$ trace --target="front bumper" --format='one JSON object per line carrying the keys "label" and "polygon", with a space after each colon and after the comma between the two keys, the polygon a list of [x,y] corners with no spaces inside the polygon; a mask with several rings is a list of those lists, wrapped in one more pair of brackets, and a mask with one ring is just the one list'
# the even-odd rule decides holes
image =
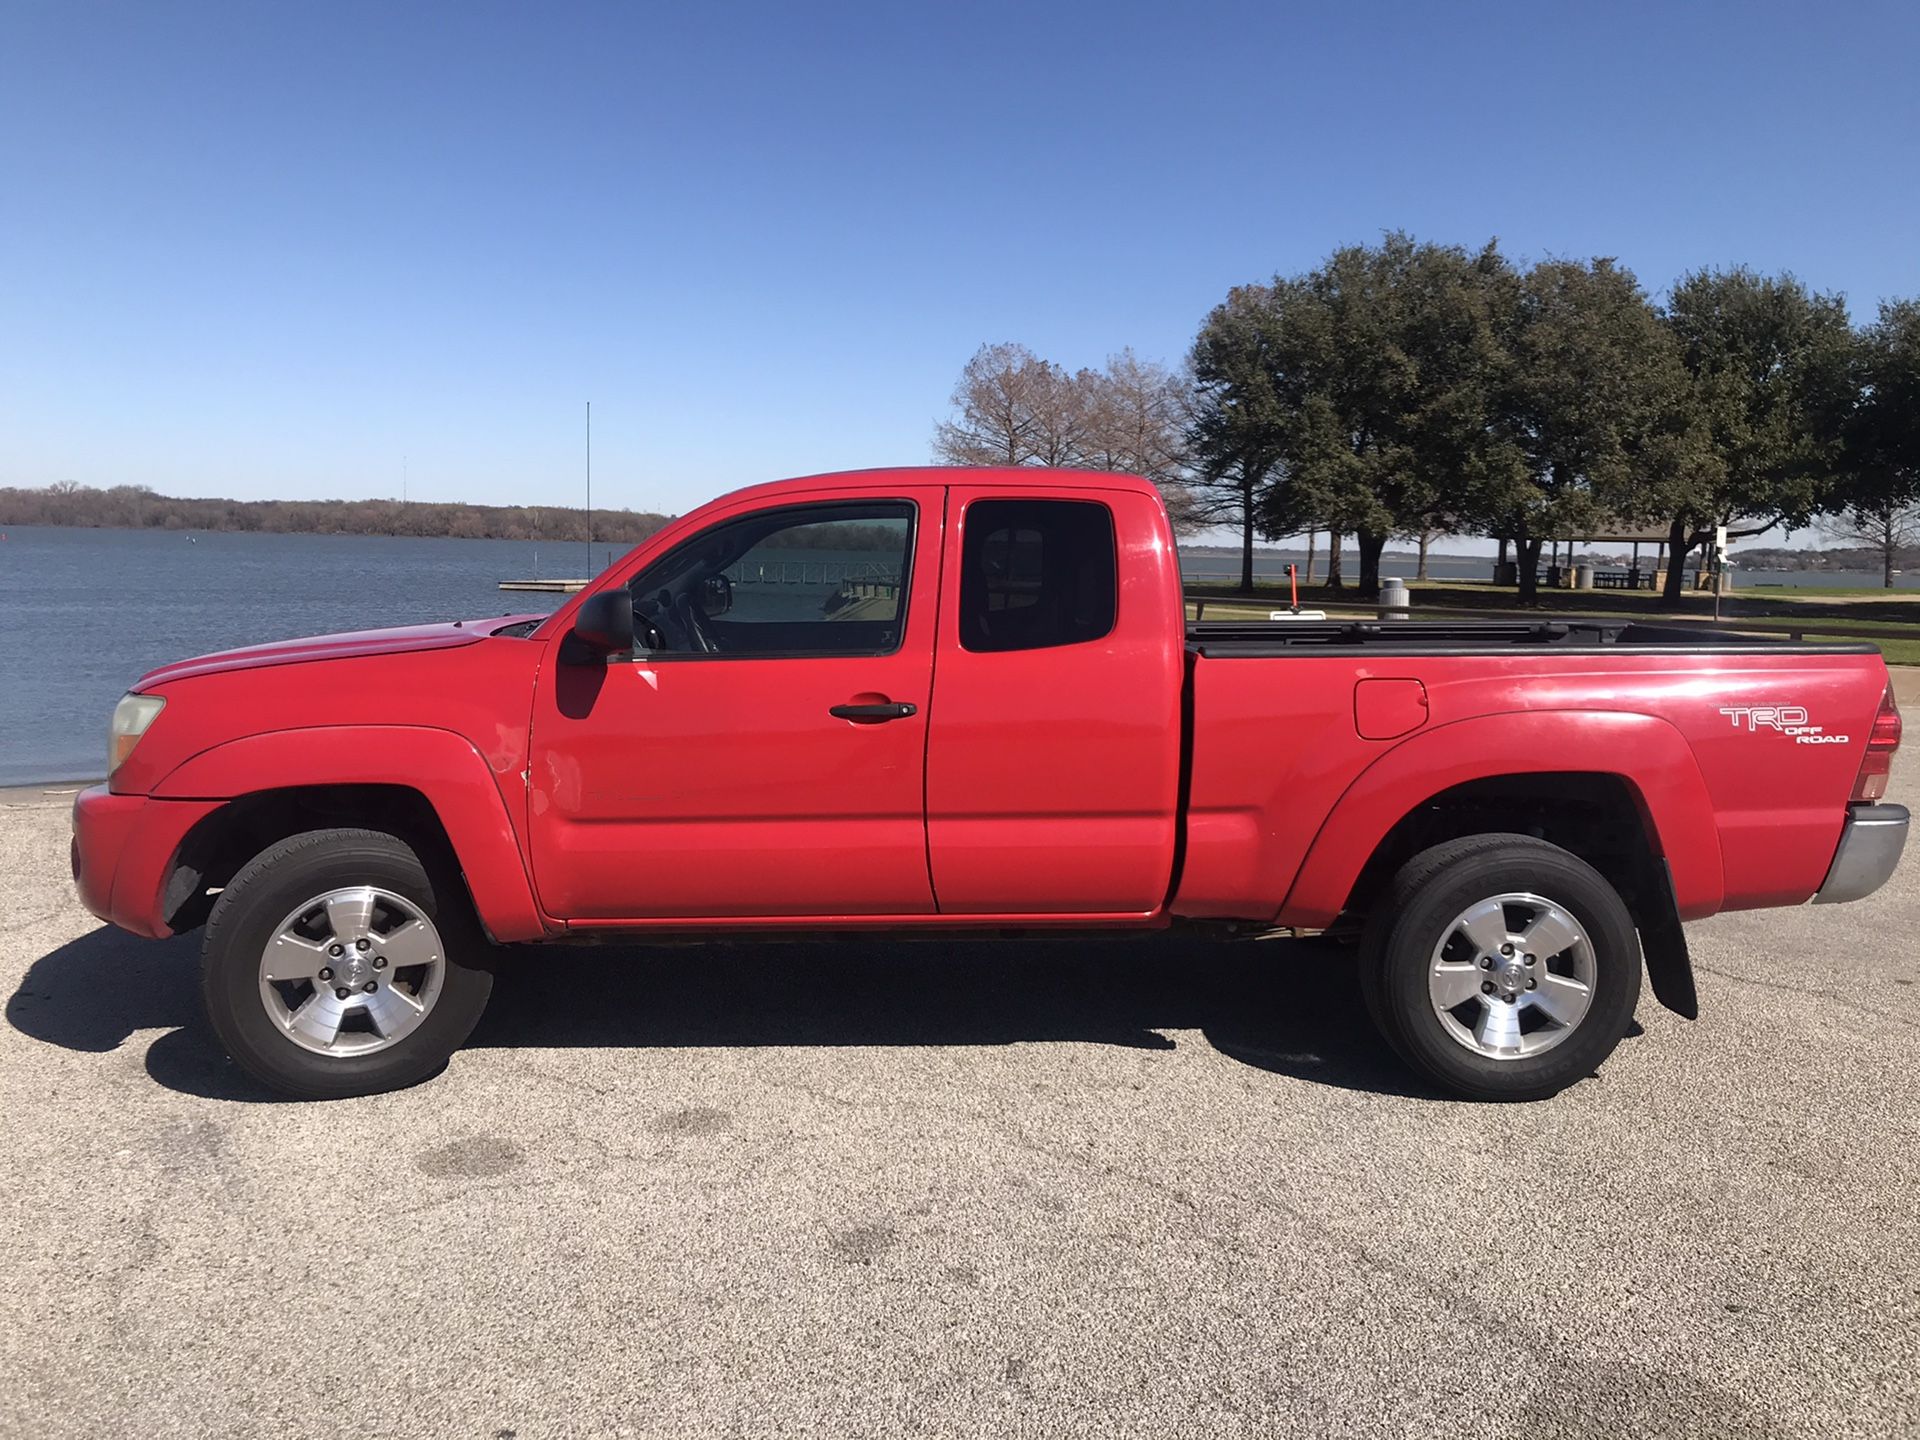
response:
{"label": "front bumper", "polygon": [[72,818],[71,866],[81,901],[95,916],[140,935],[158,939],[171,933],[162,897],[172,862],[189,830],[224,802],[152,799],[146,796],[113,794],[102,784],[82,790],[75,800]]}
{"label": "front bumper", "polygon": [[1898,804],[1850,805],[1841,839],[1828,873],[1813,903],[1839,903],[1860,899],[1880,889],[1891,876],[1901,858],[1909,826],[1909,810]]}

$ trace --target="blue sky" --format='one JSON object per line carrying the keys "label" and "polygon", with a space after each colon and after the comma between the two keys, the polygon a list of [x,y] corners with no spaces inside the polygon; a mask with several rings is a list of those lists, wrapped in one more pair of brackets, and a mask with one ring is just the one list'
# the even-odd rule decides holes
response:
{"label": "blue sky", "polygon": [[593,400],[596,500],[677,512],[736,484],[823,469],[923,461],[959,367],[982,342],[1015,339],[1069,365],[1095,364],[1122,345],[1173,362],[1229,285],[1308,267],[1334,246],[1397,228],[1471,245],[1495,234],[1515,256],[1616,254],[1655,292],[1703,262],[1792,270],[1869,314],[1880,296],[1920,293],[1920,7],[1910,5],[1100,5],[172,4],[0,2],[0,484],[140,482],[169,493],[349,497],[399,493],[508,503],[578,495],[583,402]]}

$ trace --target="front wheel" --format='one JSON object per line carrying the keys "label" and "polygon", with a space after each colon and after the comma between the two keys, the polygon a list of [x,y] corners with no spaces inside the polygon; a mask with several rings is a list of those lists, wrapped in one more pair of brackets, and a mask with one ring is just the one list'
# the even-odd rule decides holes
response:
{"label": "front wheel", "polygon": [[1591,865],[1557,846],[1521,835],[1482,835],[1440,844],[1412,858],[1395,876],[1366,922],[1361,953],[1363,994],[1384,1038],[1411,1066],[1455,1095],[1480,1100],[1541,1099],[1592,1073],[1614,1050],[1632,1016],[1641,984],[1641,955],[1633,920],[1617,892]]}
{"label": "front wheel", "polygon": [[206,925],[202,969],[202,997],[212,1026],[236,1063],[263,1084],[299,1099],[339,1098],[402,1088],[435,1073],[470,1033],[484,1009],[493,979],[485,965],[487,945],[463,896],[435,884],[413,849],[394,836],[368,830],[336,829],[298,834],[267,849],[241,870],[224,889]]}

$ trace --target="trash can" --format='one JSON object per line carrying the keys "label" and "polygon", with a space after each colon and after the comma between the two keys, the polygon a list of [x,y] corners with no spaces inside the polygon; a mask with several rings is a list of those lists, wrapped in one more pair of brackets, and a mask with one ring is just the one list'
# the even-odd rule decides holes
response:
{"label": "trash can", "polygon": [[1379,599],[1379,619],[1409,619],[1410,595],[1409,589],[1401,579],[1390,577],[1383,577],[1380,584]]}
{"label": "trash can", "polygon": [[1591,563],[1576,563],[1573,569],[1573,589],[1578,590],[1594,590],[1595,566]]}
{"label": "trash can", "polygon": [[1493,572],[1493,583],[1498,586],[1509,587],[1517,586],[1518,578],[1518,566],[1515,561],[1496,562]]}

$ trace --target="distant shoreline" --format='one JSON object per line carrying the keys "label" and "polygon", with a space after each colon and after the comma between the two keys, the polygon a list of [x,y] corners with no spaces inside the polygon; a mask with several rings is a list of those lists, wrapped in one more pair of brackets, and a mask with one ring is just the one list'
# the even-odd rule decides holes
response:
{"label": "distant shoreline", "polygon": [[[389,499],[345,500],[240,500],[165,496],[136,485],[101,489],[65,484],[40,488],[0,487],[0,529],[35,527],[152,530],[186,533],[294,534],[413,538],[483,539],[584,544],[588,539],[588,511],[568,506],[499,506],[452,502],[406,502]],[[1735,570],[1863,575],[1878,574],[1883,561],[1877,552],[1859,547],[1807,550],[1767,547],[1744,551],[1734,547]],[[665,526],[674,517],[622,508],[592,511],[592,541],[613,546],[638,544]],[[1255,545],[1256,561],[1305,564],[1309,553],[1304,543]],[[1182,555],[1240,562],[1239,545],[1209,542],[1180,545]],[[1492,566],[1494,556],[1432,549],[1427,564]],[[1394,547],[1383,552],[1381,564],[1396,572],[1418,567],[1418,551]],[[1576,559],[1614,569],[1630,563],[1625,551],[1614,554],[1582,553]],[[1920,553],[1900,553],[1895,566],[1920,569]],[[1653,569],[1655,550],[1642,544],[1641,566]],[[1316,566],[1324,565],[1328,552],[1323,544],[1312,552]],[[1358,559],[1351,540],[1341,548],[1343,559]]]}
{"label": "distant shoreline", "polygon": [[[551,511],[542,506],[543,527],[540,533],[463,533],[420,529],[247,527],[235,525],[131,524],[115,520],[29,521],[10,518],[10,512],[0,510],[0,536],[11,530],[58,529],[84,531],[164,532],[190,539],[200,534],[297,535],[321,538],[486,540],[548,545],[585,544],[584,513]],[[1783,575],[1813,575],[1877,585],[1881,572],[1880,560],[1838,550],[1801,552],[1772,549],[1734,554],[1736,572]],[[621,551],[651,536],[661,525],[621,527],[608,521],[665,522],[664,518],[631,511],[595,512],[593,545]],[[1308,554],[1304,547],[1258,545],[1254,552],[1256,572],[1271,581],[1289,563],[1298,564],[1305,584]],[[1242,554],[1238,546],[1182,544],[1177,549],[1187,561],[1216,562],[1223,578],[1237,577]],[[1430,568],[1474,567],[1492,573],[1493,555],[1434,550],[1427,557]],[[1381,556],[1382,571],[1412,580],[1419,563],[1417,552],[1388,549]],[[1582,554],[1576,560],[1606,569],[1625,568],[1629,558]],[[545,527],[544,517],[564,513],[581,517],[578,531]],[[1315,582],[1324,577],[1328,553],[1323,545],[1312,554]],[[1358,563],[1350,544],[1342,548],[1343,563]],[[1642,570],[1652,569],[1652,555],[1642,553]],[[232,502],[317,505],[325,502]],[[1439,581],[1462,578],[1455,574],[1432,577]],[[1920,560],[1908,572],[1920,574]]]}
{"label": "distant shoreline", "polygon": [[[497,539],[560,543],[588,541],[588,511],[562,506],[494,506],[449,502],[404,502],[392,500],[240,500],[170,497],[139,487],[90,488],[72,484],[34,489],[0,486],[0,530],[38,526],[84,529],[123,529],[199,533],[329,534],[413,538]],[[592,538],[595,543],[632,544],[656,534],[672,517],[622,508],[592,511]]]}

